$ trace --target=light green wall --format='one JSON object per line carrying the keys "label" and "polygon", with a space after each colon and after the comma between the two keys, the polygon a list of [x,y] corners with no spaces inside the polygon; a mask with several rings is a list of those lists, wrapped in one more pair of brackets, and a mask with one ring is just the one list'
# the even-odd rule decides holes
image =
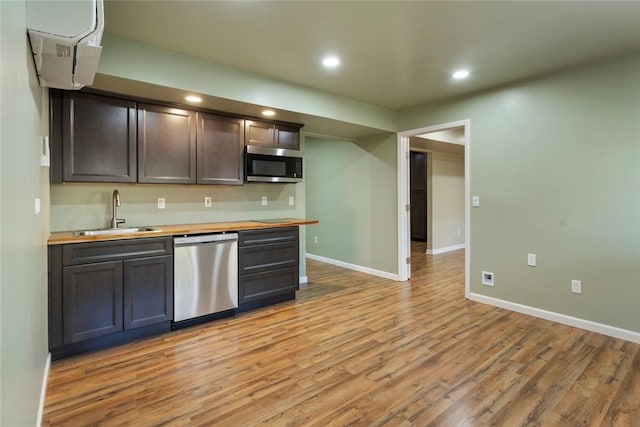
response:
{"label": "light green wall", "polygon": [[[42,97],[47,94],[37,84],[28,50],[24,1],[0,1],[1,46],[0,51],[0,190],[0,379],[0,426],[35,426],[47,354],[47,291],[46,240],[48,236],[48,170],[39,166],[42,130],[41,117],[47,117]],[[37,217],[34,212],[34,198],[42,198],[42,213]]]}
{"label": "light green wall", "polygon": [[[320,224],[307,228],[307,252],[324,257],[397,275],[397,198],[396,147],[397,138],[395,134],[385,134],[356,142],[313,138],[306,137],[305,161],[307,213],[309,217],[319,219]],[[314,244],[314,236],[318,236],[318,243]]]}
{"label": "light green wall", "polygon": [[429,154],[430,160],[428,171],[430,178],[430,188],[431,201],[430,218],[428,218],[432,225],[430,234],[428,238],[429,249],[436,250],[464,244],[465,219],[464,202],[464,156],[459,154],[440,152],[433,152]]}
{"label": "light green wall", "polygon": [[103,38],[103,49],[98,72],[106,75],[168,87],[186,90],[227,99],[291,111],[394,132],[397,128],[397,112],[324,92],[290,84],[236,69],[182,55],[109,35]]}
{"label": "light green wall", "polygon": [[[640,251],[640,54],[632,54],[474,96],[402,112],[399,119],[401,131],[468,118],[471,122],[470,142],[471,194],[480,196],[482,206],[471,210],[471,292],[640,332],[638,269]],[[496,283],[494,289],[480,285],[481,270],[494,271]],[[583,280],[583,295],[570,294],[570,279]],[[527,266],[527,253],[537,253],[538,267]]]}
{"label": "light green wall", "polygon": [[[111,205],[112,191],[117,188],[120,192],[121,206],[118,210],[118,217],[126,219],[126,225],[132,226],[197,223],[269,218],[294,217],[304,217],[304,184],[277,184],[255,183],[238,186],[195,185],[123,184],[85,184],[67,183],[51,185],[51,225],[52,231],[60,231],[108,227],[112,216]],[[164,197],[166,201],[166,209],[157,209],[157,197]],[[212,197],[213,201],[212,208],[204,208],[204,197]],[[261,206],[261,196],[268,196],[268,206]],[[288,197],[293,195],[295,206],[288,206]]]}

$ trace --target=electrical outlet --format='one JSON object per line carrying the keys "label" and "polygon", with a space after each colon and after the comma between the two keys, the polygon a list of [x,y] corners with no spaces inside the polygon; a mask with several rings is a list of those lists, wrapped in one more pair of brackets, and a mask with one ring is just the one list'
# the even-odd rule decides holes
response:
{"label": "electrical outlet", "polygon": [[267,206],[268,202],[267,198],[266,196],[262,196],[261,199],[261,205],[263,206]]}
{"label": "electrical outlet", "polygon": [[313,238],[313,242],[314,244],[318,244],[318,236],[314,236]]}
{"label": "electrical outlet", "polygon": [[479,207],[480,205],[480,200],[479,196],[473,196],[472,199],[472,206],[475,207]]}
{"label": "electrical outlet", "polygon": [[204,206],[207,208],[211,208],[212,206],[212,198],[210,197],[205,197],[204,202]]}
{"label": "electrical outlet", "polygon": [[461,234],[461,228],[458,228],[457,233],[458,236],[462,235]]}
{"label": "electrical outlet", "polygon": [[572,293],[578,294],[582,294],[582,282],[579,280],[572,280],[571,283],[571,289]]}
{"label": "electrical outlet", "polygon": [[288,202],[290,206],[294,206],[294,198],[293,196],[289,196]]}
{"label": "electrical outlet", "polygon": [[157,205],[158,209],[165,209],[165,198],[159,197],[157,199]]}
{"label": "electrical outlet", "polygon": [[488,286],[494,286],[494,281],[495,277],[493,272],[483,271],[482,272],[482,284]]}
{"label": "electrical outlet", "polygon": [[41,210],[41,202],[40,198],[36,198],[35,201],[35,207],[34,205],[35,215],[39,215]]}
{"label": "electrical outlet", "polygon": [[537,258],[536,254],[528,254],[528,265],[531,266],[536,266],[537,262]]}

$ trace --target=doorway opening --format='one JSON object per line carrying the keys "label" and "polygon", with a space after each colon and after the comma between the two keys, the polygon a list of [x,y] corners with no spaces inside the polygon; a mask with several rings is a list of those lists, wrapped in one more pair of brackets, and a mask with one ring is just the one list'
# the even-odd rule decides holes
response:
{"label": "doorway opening", "polygon": [[428,240],[428,222],[432,215],[429,215],[427,191],[428,175],[427,162],[428,152],[418,149],[410,144],[410,159],[409,163],[410,177],[410,238],[412,242],[424,242],[426,246]]}
{"label": "doorway opening", "polygon": [[465,248],[465,296],[469,295],[469,249],[470,243],[469,176],[469,158],[470,122],[469,119],[401,132],[398,136],[398,230],[399,275],[402,281],[411,278],[411,252],[422,251],[428,255],[435,255]]}

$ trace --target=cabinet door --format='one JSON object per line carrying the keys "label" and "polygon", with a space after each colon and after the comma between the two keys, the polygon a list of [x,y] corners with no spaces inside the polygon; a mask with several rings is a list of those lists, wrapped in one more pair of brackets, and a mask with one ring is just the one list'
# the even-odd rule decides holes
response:
{"label": "cabinet door", "polygon": [[123,273],[121,261],[117,261],[66,267],[63,270],[63,344],[75,343],[88,339],[118,332],[123,330],[122,304],[123,300]]}
{"label": "cabinet door", "polygon": [[[60,118],[62,122],[63,181],[98,182],[136,182],[136,124],[135,120],[136,102],[101,96],[72,92],[64,92],[62,106],[63,110]],[[56,111],[58,103],[52,103],[52,125],[60,112]]]}
{"label": "cabinet door", "polygon": [[173,256],[162,256],[124,261],[124,330],[172,320],[173,316]]}
{"label": "cabinet door", "polygon": [[252,145],[270,147],[274,147],[275,135],[275,129],[274,124],[266,122],[247,120],[245,122],[245,145]]}
{"label": "cabinet door", "polygon": [[290,126],[277,124],[276,126],[276,130],[275,147],[278,148],[300,150],[299,133],[299,128],[295,126]]}
{"label": "cabinet door", "polygon": [[212,184],[243,185],[244,181],[244,120],[242,119],[199,113],[197,123],[197,184]]}
{"label": "cabinet door", "polygon": [[137,123],[138,137],[138,183],[176,183],[180,184],[195,183],[196,179],[196,166],[195,113],[185,110],[153,105],[139,104],[138,109]]}

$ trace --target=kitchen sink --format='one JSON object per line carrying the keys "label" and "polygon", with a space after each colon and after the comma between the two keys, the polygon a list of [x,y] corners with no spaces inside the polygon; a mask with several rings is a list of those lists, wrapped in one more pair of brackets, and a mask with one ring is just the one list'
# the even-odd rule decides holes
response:
{"label": "kitchen sink", "polygon": [[77,236],[89,236],[112,235],[129,234],[133,233],[144,232],[158,232],[162,230],[156,227],[128,227],[126,228],[109,228],[77,231],[73,233]]}

